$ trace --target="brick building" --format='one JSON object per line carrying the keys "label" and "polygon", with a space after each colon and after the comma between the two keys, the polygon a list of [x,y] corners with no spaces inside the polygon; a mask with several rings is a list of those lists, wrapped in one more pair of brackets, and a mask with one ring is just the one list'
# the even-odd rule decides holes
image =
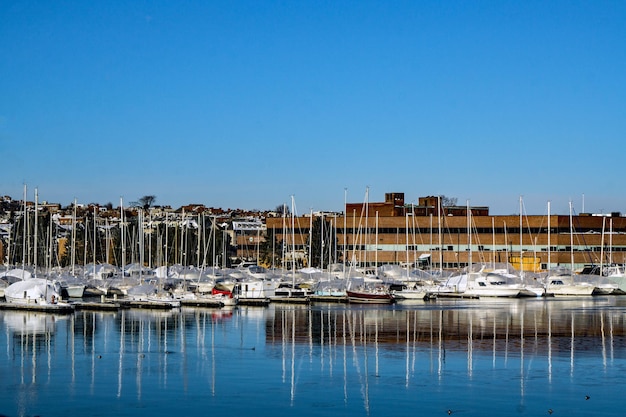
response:
{"label": "brick building", "polygon": [[[384,202],[346,204],[346,215],[324,216],[327,237],[324,241],[325,258],[336,262],[351,261],[370,266],[387,263],[402,264],[426,263],[434,268],[457,268],[466,266],[470,262],[509,262],[519,269],[539,270],[562,265],[579,269],[588,264],[626,263],[626,218],[617,213],[606,216],[583,214],[574,216],[560,215],[527,215],[489,215],[489,207],[469,207],[470,215],[466,206],[440,206],[438,197],[421,197],[417,206],[404,204],[404,193],[387,193]],[[286,229],[282,218],[266,218],[266,229],[276,234],[278,240],[287,242],[290,248],[294,239],[296,250],[308,252],[311,220],[306,216],[295,219],[296,230]]]}

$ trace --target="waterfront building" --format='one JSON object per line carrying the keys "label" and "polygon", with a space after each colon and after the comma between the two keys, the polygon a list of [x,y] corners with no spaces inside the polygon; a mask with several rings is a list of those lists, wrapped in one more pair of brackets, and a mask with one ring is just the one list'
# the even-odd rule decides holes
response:
{"label": "waterfront building", "polygon": [[[411,265],[436,269],[461,269],[471,263],[498,263],[509,262],[519,270],[536,271],[563,266],[580,270],[587,265],[605,265],[609,263],[626,264],[626,218],[619,213],[604,215],[581,214],[561,215],[490,215],[488,207],[443,206],[438,196],[420,197],[417,205],[405,204],[403,193],[387,193],[384,202],[347,203],[343,214],[319,217],[316,223],[309,216],[299,216],[293,220],[286,218],[266,218],[267,236],[274,236],[278,242],[285,242],[284,246],[307,254],[307,259],[319,261],[309,266],[318,267],[337,262],[350,262],[363,266],[390,264]],[[324,224],[324,232],[316,231],[312,224]],[[322,256],[316,256],[310,251],[324,247]]]}

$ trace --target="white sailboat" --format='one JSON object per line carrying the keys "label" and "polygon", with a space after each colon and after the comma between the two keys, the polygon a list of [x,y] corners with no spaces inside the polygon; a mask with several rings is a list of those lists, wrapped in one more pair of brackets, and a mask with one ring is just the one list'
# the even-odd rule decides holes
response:
{"label": "white sailboat", "polygon": [[[47,279],[36,277],[36,270],[37,258],[35,254],[35,271],[31,274],[25,268],[26,261],[23,253],[22,269],[14,272],[19,280],[11,284],[5,288],[4,293],[6,302],[14,305],[44,307],[57,305],[61,300],[61,292],[59,284]],[[27,219],[26,194],[26,188],[25,186],[24,195],[24,239],[26,239],[26,223]],[[37,193],[35,193],[35,226],[37,218]],[[34,253],[37,254],[37,237],[35,233]]]}
{"label": "white sailboat", "polygon": [[616,294],[621,294],[626,293],[626,270],[625,266],[614,263],[613,258],[613,220],[611,217],[610,221],[609,232],[609,260],[608,264],[602,268],[602,275],[606,277],[611,282],[616,284],[618,288],[613,292]]}
{"label": "white sailboat", "polygon": [[[585,296],[594,294],[595,286],[591,283],[583,280],[575,275],[573,271],[574,267],[573,242],[572,206],[572,205],[571,200],[569,204],[570,210],[570,255],[571,261],[570,269],[560,268],[549,270],[546,280],[546,292],[558,296]],[[550,245],[550,232],[548,232],[548,248]],[[550,253],[548,250],[548,261],[550,258]],[[547,217],[550,218],[550,212]]]}
{"label": "white sailboat", "polygon": [[519,296],[524,287],[518,277],[503,270],[495,271],[482,264],[473,264],[472,259],[472,227],[471,210],[468,201],[467,208],[468,225],[467,223],[468,236],[469,256],[468,266],[463,273],[449,278],[443,288],[453,288],[457,294],[467,297],[515,297]]}
{"label": "white sailboat", "polygon": [[10,285],[5,289],[4,293],[7,303],[22,305],[57,305],[61,299],[60,292],[60,287],[51,281],[41,278],[31,278],[16,282]]}

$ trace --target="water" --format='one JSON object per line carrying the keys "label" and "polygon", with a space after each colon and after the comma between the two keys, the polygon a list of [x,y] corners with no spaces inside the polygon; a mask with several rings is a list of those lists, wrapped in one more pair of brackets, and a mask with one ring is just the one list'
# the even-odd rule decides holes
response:
{"label": "water", "polygon": [[321,305],[303,306],[238,307],[230,310],[188,309],[166,312],[127,310],[114,313],[79,312],[69,315],[0,311],[0,414],[8,416],[155,416],[215,414],[273,416],[448,416],[551,415],[556,416],[623,415],[619,401],[626,382],[626,297],[592,297],[583,299],[456,300],[380,306]]}

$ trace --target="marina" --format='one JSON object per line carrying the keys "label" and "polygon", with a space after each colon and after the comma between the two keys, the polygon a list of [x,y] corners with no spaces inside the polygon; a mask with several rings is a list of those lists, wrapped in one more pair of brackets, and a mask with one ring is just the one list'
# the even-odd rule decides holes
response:
{"label": "marina", "polygon": [[0,417],[175,417],[182,416],[361,417],[624,416],[620,399],[626,384],[626,205],[622,185],[626,60],[622,52],[626,35],[626,2],[223,2],[33,2],[2,2],[0,134],[3,168],[0,184]]}
{"label": "marina", "polygon": [[396,416],[461,414],[466,416],[545,415],[552,409],[555,415],[623,415],[617,398],[626,381],[626,296],[598,296],[581,298],[454,299],[416,300],[386,305],[327,303],[295,304],[273,303],[263,307],[242,305],[217,308],[184,307],[166,310],[123,308],[112,311],[75,310],[72,315],[0,309],[0,399],[4,416],[112,415],[199,415],[221,407],[236,415],[255,413],[261,406],[263,415],[360,416],[387,415],[391,407]]}
{"label": "marina", "polygon": [[[495,222],[512,220],[489,216],[486,207],[443,207],[437,210],[456,231],[456,241],[449,232],[433,240],[433,218],[404,204],[401,192],[371,206],[387,216],[363,220],[365,233],[346,227],[347,215],[341,220],[321,214],[306,227],[295,230],[296,216],[292,214],[290,231],[283,218],[228,222],[199,215],[158,223],[159,213],[142,209],[124,210],[120,203],[118,224],[99,233],[97,206],[85,211],[80,228],[74,212],[70,226],[48,217],[41,232],[48,247],[39,246],[37,235],[40,212],[25,205],[8,238],[6,261],[0,273],[0,370],[9,377],[0,381],[0,414],[13,417],[80,415],[204,415],[209,410],[225,409],[234,415],[375,416],[453,415],[478,416],[561,414],[618,416],[621,410],[614,400],[626,381],[626,295],[622,264],[615,263],[613,252],[625,247],[623,215],[610,217],[611,240],[604,242],[604,220],[580,215],[589,244],[573,245],[574,230],[571,218],[555,217],[561,226],[544,228],[542,215],[534,219],[529,238],[518,227],[516,254],[507,228],[495,228]],[[195,226],[185,231],[187,241],[169,239],[184,231],[179,226],[191,220]],[[462,217],[482,222],[482,227],[462,229]],[[430,236],[430,244],[416,244],[415,232]],[[585,263],[586,255],[600,251],[599,262]],[[278,236],[281,255],[267,244]],[[541,235],[545,249],[536,252],[534,244]],[[467,245],[461,250],[460,234],[467,234]],[[490,249],[481,243],[488,236],[494,239]],[[309,241],[330,251],[317,253]],[[560,233],[560,241],[553,245],[552,231]],[[416,208],[427,210],[436,199]],[[114,215],[99,214],[108,222]]]}

